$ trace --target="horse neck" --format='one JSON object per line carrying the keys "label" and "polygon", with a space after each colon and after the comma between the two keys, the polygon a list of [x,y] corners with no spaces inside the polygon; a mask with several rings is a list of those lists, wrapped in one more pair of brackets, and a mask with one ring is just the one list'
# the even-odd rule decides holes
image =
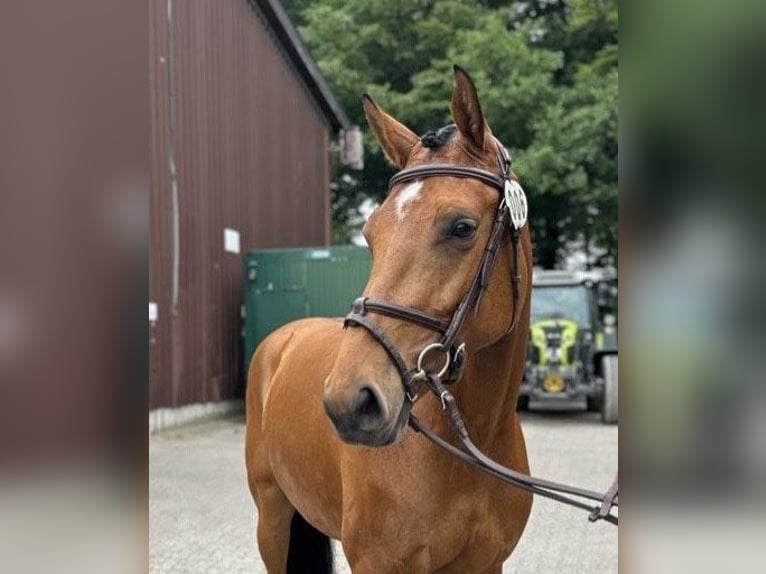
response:
{"label": "horse neck", "polygon": [[[522,234],[519,263],[521,272],[526,275],[527,295],[524,288],[519,300],[521,307],[516,327],[492,344],[469,353],[463,377],[451,389],[472,439],[481,448],[489,448],[500,434],[507,434],[510,423],[515,414],[519,388],[525,366],[529,323],[529,292],[532,274],[530,237],[526,229]],[[433,421],[445,425],[444,431],[451,435],[439,406],[434,407]],[[498,277],[509,276],[509,273],[498,273]]]}
{"label": "horse neck", "polygon": [[480,446],[489,446],[497,437],[497,433],[507,433],[511,419],[515,414],[518,391],[523,371],[526,351],[526,331],[522,336],[521,329],[516,329],[493,344],[474,353],[468,360],[463,378],[452,390],[465,422],[474,442]]}

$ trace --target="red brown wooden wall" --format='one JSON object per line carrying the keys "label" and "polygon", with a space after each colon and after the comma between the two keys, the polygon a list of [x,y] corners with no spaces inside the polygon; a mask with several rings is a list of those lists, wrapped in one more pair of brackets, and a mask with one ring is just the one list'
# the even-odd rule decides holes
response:
{"label": "red brown wooden wall", "polygon": [[[329,142],[332,134],[317,105],[259,13],[245,0],[175,0],[169,21],[167,0],[152,0],[150,21],[151,159],[150,301],[157,302],[158,316],[150,327],[150,409],[242,397],[240,318],[243,254],[252,248],[321,245],[330,243]],[[177,309],[173,309],[174,215],[169,162],[172,148],[177,170],[179,240]],[[224,227],[240,231],[241,251],[239,255],[224,251]],[[175,101],[170,106],[170,85],[175,84]],[[170,146],[169,127],[175,132]]]}

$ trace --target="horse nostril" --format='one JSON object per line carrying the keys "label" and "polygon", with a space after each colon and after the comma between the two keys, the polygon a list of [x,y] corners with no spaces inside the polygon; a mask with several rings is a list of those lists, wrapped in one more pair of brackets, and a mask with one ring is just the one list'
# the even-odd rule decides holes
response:
{"label": "horse nostril", "polygon": [[375,430],[379,426],[382,413],[380,404],[374,392],[368,387],[362,387],[358,393],[354,402],[354,411],[358,419],[359,427],[366,431]]}

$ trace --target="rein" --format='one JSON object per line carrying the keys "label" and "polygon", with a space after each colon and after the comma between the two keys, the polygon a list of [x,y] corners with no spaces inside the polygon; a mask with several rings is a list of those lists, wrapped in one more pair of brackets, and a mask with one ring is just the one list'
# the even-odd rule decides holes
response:
{"label": "rein", "polygon": [[[481,452],[471,440],[461,416],[454,397],[436,376],[427,376],[428,386],[441,401],[443,410],[447,412],[450,424],[464,450],[454,446],[424,426],[414,415],[410,414],[409,423],[414,429],[442,449],[476,468],[509,484],[541,496],[588,511],[590,522],[602,520],[618,526],[618,516],[611,514],[612,507],[618,507],[618,483],[617,476],[606,493],[602,494],[594,491],[537,478],[513,470],[494,461]],[[564,493],[600,503],[598,507],[564,495]]]}
{"label": "rein", "polygon": [[[483,454],[471,441],[453,395],[443,384],[459,381],[465,365],[466,348],[464,343],[457,344],[457,336],[468,313],[472,308],[477,314],[481,298],[488,285],[495,260],[507,227],[510,227],[510,240],[512,249],[511,276],[513,311],[506,334],[514,330],[518,323],[520,303],[518,257],[520,232],[527,219],[527,205],[523,190],[510,176],[511,160],[503,145],[495,139],[501,176],[482,168],[445,164],[433,164],[403,169],[391,178],[389,186],[430,177],[444,176],[476,179],[498,190],[502,194],[489,238],[476,273],[468,290],[461,300],[448,323],[417,309],[387,302],[379,299],[362,297],[356,299],[344,321],[344,329],[354,325],[364,328],[383,348],[397,369],[405,388],[407,400],[413,403],[419,399],[419,387],[424,386],[438,397],[462,448],[454,446],[425,427],[414,415],[410,414],[409,425],[442,449],[480,470],[517,487],[590,512],[589,521],[602,520],[617,525],[619,518],[611,513],[611,509],[618,506],[618,487],[617,478],[605,494],[531,477],[501,465]],[[418,355],[416,370],[409,369],[399,351],[379,325],[368,317],[368,313],[374,313],[414,323],[442,334],[439,342],[427,345]],[[433,353],[444,353],[445,360],[439,372],[428,373],[424,365],[426,358]],[[597,507],[563,494],[571,495],[600,503]]]}

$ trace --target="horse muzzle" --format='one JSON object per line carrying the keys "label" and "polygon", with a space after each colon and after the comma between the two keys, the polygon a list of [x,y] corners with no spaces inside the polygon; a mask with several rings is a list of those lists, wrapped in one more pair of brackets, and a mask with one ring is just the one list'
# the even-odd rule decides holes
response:
{"label": "horse muzzle", "polygon": [[410,406],[408,401],[402,401],[396,415],[374,386],[363,384],[356,390],[338,397],[325,393],[323,404],[325,411],[335,428],[340,438],[347,443],[374,447],[385,446],[396,442],[401,436],[408,420]]}

